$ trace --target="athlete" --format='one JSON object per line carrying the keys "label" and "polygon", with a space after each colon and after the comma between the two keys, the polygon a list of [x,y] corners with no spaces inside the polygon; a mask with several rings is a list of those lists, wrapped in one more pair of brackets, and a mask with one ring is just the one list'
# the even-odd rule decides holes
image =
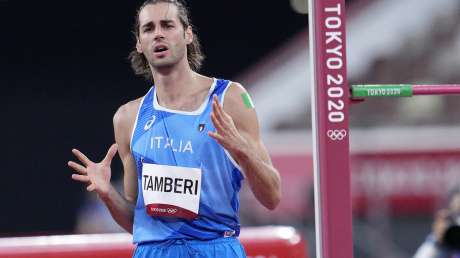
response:
{"label": "athlete", "polygon": [[[238,217],[239,203],[238,193],[245,178],[257,200],[271,211],[279,204],[281,194],[279,173],[273,166],[259,134],[259,128],[254,106],[246,90],[238,83],[207,77],[197,73],[203,59],[197,38],[192,29],[186,7],[178,0],[148,0],[139,8],[134,29],[136,40],[135,50],[129,55],[135,72],[153,81],[154,85],[144,97],[128,102],[119,108],[113,118],[116,143],[110,147],[105,158],[99,163],[93,162],[79,150],[73,149],[73,153],[82,164],[71,161],[67,164],[78,173],[72,175],[72,179],[88,184],[87,191],[95,191],[108,208],[115,221],[133,235],[133,241],[137,246],[133,257],[245,257],[245,252],[237,237],[241,231]],[[117,150],[122,161],[124,170],[124,195],[118,193],[110,182],[111,172],[110,164]]]}

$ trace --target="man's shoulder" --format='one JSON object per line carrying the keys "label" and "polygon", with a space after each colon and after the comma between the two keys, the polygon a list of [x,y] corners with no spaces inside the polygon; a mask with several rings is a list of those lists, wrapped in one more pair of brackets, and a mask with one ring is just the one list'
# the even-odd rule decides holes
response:
{"label": "man's shoulder", "polygon": [[116,126],[129,125],[133,123],[134,123],[140,105],[142,100],[142,97],[141,97],[134,100],[132,100],[120,106],[116,112],[115,113],[113,118],[115,127]]}
{"label": "man's shoulder", "polygon": [[223,109],[231,116],[235,123],[240,125],[245,124],[249,121],[256,120],[256,116],[253,103],[247,91],[243,85],[239,83],[235,82],[231,82],[224,96]]}
{"label": "man's shoulder", "polygon": [[143,98],[144,97],[139,97],[139,98],[132,100],[120,106],[118,110],[117,109],[117,113],[121,113],[121,114],[125,115],[135,112],[133,113],[137,113],[140,104]]}
{"label": "man's shoulder", "polygon": [[247,91],[243,85],[237,82],[230,82],[230,85],[228,85],[228,88],[224,96],[224,109],[231,108],[236,108],[240,107],[241,109],[241,103],[242,95],[248,94],[247,93]]}

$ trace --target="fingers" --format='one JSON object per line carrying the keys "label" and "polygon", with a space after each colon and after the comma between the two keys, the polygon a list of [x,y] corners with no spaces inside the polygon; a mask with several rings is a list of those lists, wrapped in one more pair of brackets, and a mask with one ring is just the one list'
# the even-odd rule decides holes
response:
{"label": "fingers", "polygon": [[214,113],[215,112],[211,113],[211,120],[214,125],[214,126],[218,132],[223,132],[225,128],[224,128],[223,124],[219,121]]}
{"label": "fingers", "polygon": [[86,188],[88,192],[89,190],[90,192],[95,190],[95,185],[94,184],[91,184]]}
{"label": "fingers", "polygon": [[208,134],[211,138],[215,139],[219,144],[222,144],[223,139],[225,138],[223,137],[216,132],[209,131]]}
{"label": "fingers", "polygon": [[75,170],[77,172],[81,174],[87,174],[86,168],[83,166],[79,164],[72,161],[69,161],[68,164],[68,166]]}
{"label": "fingers", "polygon": [[91,160],[90,160],[82,153],[78,150],[76,149],[72,149],[72,153],[86,166],[87,166],[92,163]]}
{"label": "fingers", "polygon": [[226,129],[227,128],[231,127],[231,121],[229,121],[229,117],[221,107],[220,107],[217,96],[214,95],[212,108],[211,119],[213,123],[218,131],[222,131]]}
{"label": "fingers", "polygon": [[218,98],[216,95],[214,95],[213,100],[212,110],[216,117],[222,123],[224,123],[225,113],[219,103]]}
{"label": "fingers", "polygon": [[88,190],[86,191],[94,191],[96,187],[95,186],[90,180],[88,176],[87,175],[73,174],[72,175],[72,179],[80,182],[89,184],[86,189]]}
{"label": "fingers", "polygon": [[72,178],[73,180],[81,182],[86,183],[90,182],[90,180],[88,176],[87,175],[73,174],[72,173]]}
{"label": "fingers", "polygon": [[107,153],[103,161],[105,163],[109,165],[110,165],[113,158],[117,152],[117,144],[112,144]]}
{"label": "fingers", "polygon": [[229,117],[222,108],[219,104],[218,98],[215,94],[213,97],[213,102],[211,116],[211,120],[216,130],[215,132],[208,132],[208,135],[214,139],[220,144],[224,144],[226,136],[227,137],[228,137],[232,130],[232,122],[233,121],[229,120]]}
{"label": "fingers", "polygon": [[221,110],[219,109],[221,108],[220,105],[217,95],[214,95],[213,98],[213,103],[212,103],[213,105],[213,109]]}

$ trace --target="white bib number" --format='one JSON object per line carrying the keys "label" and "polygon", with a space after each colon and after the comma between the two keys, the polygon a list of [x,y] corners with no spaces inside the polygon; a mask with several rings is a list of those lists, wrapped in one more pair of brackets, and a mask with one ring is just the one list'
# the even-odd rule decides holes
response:
{"label": "white bib number", "polygon": [[143,163],[142,172],[142,186],[144,202],[147,213],[152,216],[161,216],[190,219],[196,218],[198,214],[201,188],[201,177],[202,171],[198,168],[190,168]]}

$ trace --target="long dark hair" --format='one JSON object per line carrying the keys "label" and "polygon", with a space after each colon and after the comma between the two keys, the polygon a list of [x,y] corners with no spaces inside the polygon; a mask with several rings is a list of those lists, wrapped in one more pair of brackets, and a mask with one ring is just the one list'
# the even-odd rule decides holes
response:
{"label": "long dark hair", "polygon": [[[139,14],[143,8],[150,4],[164,3],[168,3],[173,4],[177,7],[179,19],[185,30],[190,26],[193,29],[189,15],[189,11],[184,3],[178,0],[146,0],[138,9],[136,17],[134,26],[132,31],[137,42],[139,35]],[[153,77],[150,69],[149,64],[144,54],[140,53],[139,54],[135,48],[129,53],[129,59],[132,67],[136,75],[141,75],[147,79],[153,82]],[[198,39],[197,35],[193,32],[193,42],[187,45],[187,56],[188,62],[190,66],[193,71],[198,71],[200,68],[204,59],[204,55],[201,50],[201,46]]]}

